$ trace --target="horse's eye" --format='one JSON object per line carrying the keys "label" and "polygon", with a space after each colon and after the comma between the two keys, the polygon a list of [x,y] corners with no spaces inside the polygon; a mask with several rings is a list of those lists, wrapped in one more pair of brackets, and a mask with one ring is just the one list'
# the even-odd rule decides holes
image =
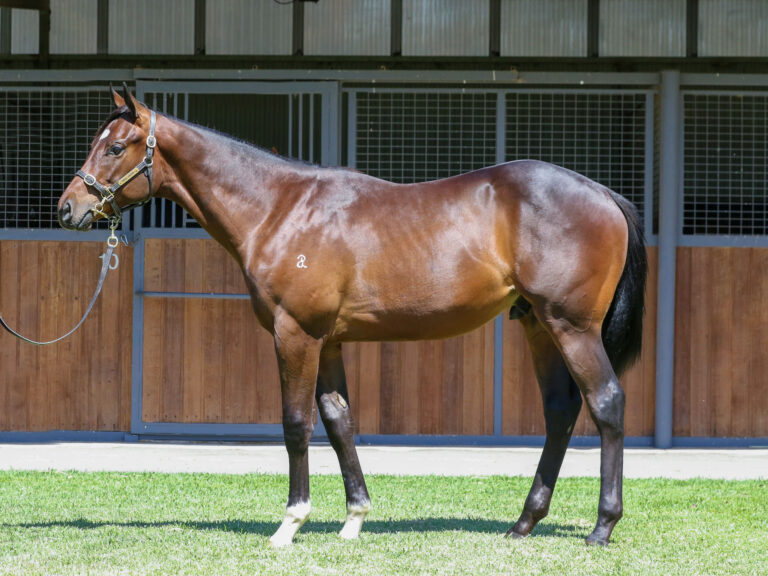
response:
{"label": "horse's eye", "polygon": [[120,144],[114,143],[109,149],[108,153],[111,155],[118,156],[124,151],[124,147]]}

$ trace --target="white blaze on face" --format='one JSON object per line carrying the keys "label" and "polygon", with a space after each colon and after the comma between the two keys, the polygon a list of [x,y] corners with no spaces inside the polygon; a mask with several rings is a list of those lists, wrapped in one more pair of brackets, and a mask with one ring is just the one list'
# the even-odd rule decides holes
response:
{"label": "white blaze on face", "polygon": [[99,142],[100,141],[106,138],[110,133],[110,132],[109,128],[106,128],[102,133],[99,138]]}

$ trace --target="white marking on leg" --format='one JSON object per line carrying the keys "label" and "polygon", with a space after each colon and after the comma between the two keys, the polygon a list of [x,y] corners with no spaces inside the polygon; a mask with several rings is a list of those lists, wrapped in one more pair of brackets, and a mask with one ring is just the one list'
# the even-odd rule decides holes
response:
{"label": "white marking on leg", "polygon": [[308,518],[312,507],[309,500],[286,508],[286,515],[281,525],[275,533],[270,539],[270,544],[274,547],[282,547],[291,545],[295,535]]}
{"label": "white marking on leg", "polygon": [[371,508],[370,501],[359,505],[347,505],[347,516],[345,524],[340,533],[340,537],[343,539],[358,539],[362,525]]}

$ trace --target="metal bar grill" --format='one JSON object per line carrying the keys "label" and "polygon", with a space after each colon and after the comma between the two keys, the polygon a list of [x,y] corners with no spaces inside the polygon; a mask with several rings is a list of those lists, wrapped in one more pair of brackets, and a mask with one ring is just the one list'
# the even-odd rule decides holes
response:
{"label": "metal bar grill", "polygon": [[651,178],[646,169],[646,109],[648,98],[644,93],[532,92],[511,92],[506,95],[506,160],[538,159],[574,170],[622,194],[635,204],[644,218],[646,210],[646,179]]}
{"label": "metal bar grill", "polygon": [[768,203],[765,193],[768,183],[768,95],[743,93],[690,93],[683,94],[684,112],[683,214],[682,230],[684,235],[736,235],[751,236],[768,234]]}
{"label": "metal bar grill", "polygon": [[58,90],[15,87],[0,91],[0,228],[50,229],[59,227],[56,211],[58,198],[86,157],[95,133],[113,106],[107,92],[100,88],[86,87],[77,90],[67,89]]}
{"label": "metal bar grill", "polygon": [[367,92],[361,91],[356,94],[356,167],[363,172],[398,183],[425,181],[458,174],[494,164],[496,151],[496,109],[497,95],[493,93],[477,93]]}

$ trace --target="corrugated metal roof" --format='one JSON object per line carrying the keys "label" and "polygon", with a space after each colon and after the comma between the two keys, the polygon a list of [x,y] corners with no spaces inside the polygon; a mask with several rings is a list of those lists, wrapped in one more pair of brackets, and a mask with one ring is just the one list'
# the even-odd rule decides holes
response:
{"label": "corrugated metal roof", "polygon": [[501,9],[501,55],[508,56],[582,57],[587,55],[587,0],[502,0]]}
{"label": "corrugated metal roof", "polygon": [[686,0],[600,0],[600,27],[599,56],[685,57],[686,9]]}
{"label": "corrugated metal roof", "polygon": [[39,50],[39,14],[36,10],[17,9],[13,9],[11,16],[11,54],[37,54]]}
{"label": "corrugated metal roof", "polygon": [[489,0],[403,0],[402,55],[447,56],[487,56],[489,52]]}
{"label": "corrugated metal roof", "polygon": [[95,54],[97,50],[97,38],[98,0],[50,0],[51,16],[50,43],[50,53],[55,54]]}
{"label": "corrugated metal roof", "polygon": [[293,8],[291,4],[284,5],[273,2],[245,0],[206,0],[206,54],[246,54],[273,55],[290,54],[292,50],[292,20]]}
{"label": "corrugated metal roof", "polygon": [[768,56],[768,3],[764,0],[700,0],[699,11],[698,55],[702,57],[709,56]]}
{"label": "corrugated metal roof", "polygon": [[311,55],[388,55],[390,51],[391,21],[391,2],[382,0],[325,0],[316,4],[307,2],[304,7],[304,54]]}
{"label": "corrugated metal roof", "polygon": [[117,54],[194,54],[194,0],[133,0],[129,2],[118,0],[109,0],[109,53]]}

